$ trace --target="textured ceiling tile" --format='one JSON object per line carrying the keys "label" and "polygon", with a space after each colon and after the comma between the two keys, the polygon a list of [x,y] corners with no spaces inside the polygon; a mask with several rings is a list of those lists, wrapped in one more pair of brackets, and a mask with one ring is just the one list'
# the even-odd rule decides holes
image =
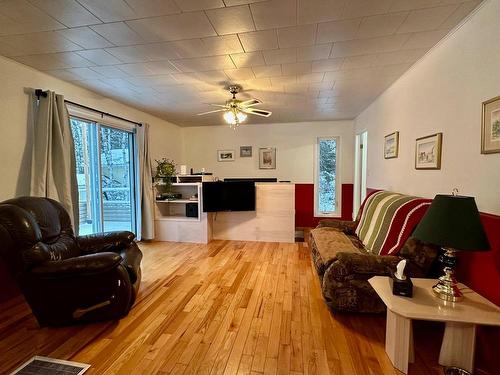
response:
{"label": "textured ceiling tile", "polygon": [[269,0],[224,0],[224,2],[228,7],[231,6],[242,5],[268,1]]}
{"label": "textured ceiling tile", "polygon": [[263,51],[264,58],[267,64],[271,65],[273,64],[277,64],[292,63],[296,62],[297,58],[297,52],[295,48],[290,48],[286,49],[269,50]]}
{"label": "textured ceiling tile", "polygon": [[281,66],[282,65],[267,65],[265,66],[257,66],[252,68],[257,78],[266,78],[280,76],[282,75]]}
{"label": "textured ceiling tile", "polygon": [[128,5],[133,11],[135,15],[134,19],[135,18],[160,16],[174,14],[182,12],[174,0],[125,0]]}
{"label": "textured ceiling tile", "polygon": [[311,62],[299,62],[301,63],[282,64],[282,74],[285,75],[289,75],[302,74],[311,73],[312,69]]}
{"label": "textured ceiling tile", "polygon": [[298,0],[298,24],[306,24],[338,20],[342,19],[345,6],[346,0]]}
{"label": "textured ceiling tile", "polygon": [[99,73],[88,68],[87,68],[81,67],[83,68],[70,68],[65,70],[70,73],[77,75],[75,76],[81,77],[82,80],[89,79],[95,79],[104,78]]}
{"label": "textured ceiling tile", "polygon": [[254,73],[251,68],[241,68],[237,69],[225,70],[226,75],[232,80],[234,81],[238,81],[250,79],[254,79],[255,77]]}
{"label": "textured ceiling tile", "polygon": [[303,25],[277,29],[278,43],[280,48],[285,48],[303,46],[309,46],[315,44],[317,24],[313,24],[309,25]]}
{"label": "textured ceiling tile", "polygon": [[126,78],[129,82],[136,86],[155,86],[172,84],[173,85],[177,84],[177,81],[169,74],[164,75],[145,76],[141,77],[132,77]]}
{"label": "textured ceiling tile", "polygon": [[297,74],[297,82],[300,83],[305,83],[309,84],[316,83],[320,83],[323,81],[325,73],[323,72],[315,72],[311,73]]}
{"label": "textured ceiling tile", "polygon": [[461,21],[477,7],[481,2],[480,0],[476,0],[472,1],[468,1],[460,5],[458,9],[451,14],[440,26],[440,29],[450,29],[457,25]]}
{"label": "textured ceiling tile", "polygon": [[105,50],[114,56],[124,63],[129,63],[144,62],[149,60],[148,56],[144,52],[144,47],[140,45],[136,46],[116,47],[108,48]]}
{"label": "textured ceiling tile", "polygon": [[156,41],[161,40],[168,41],[215,36],[217,35],[204,12],[189,12],[182,14],[148,18],[129,21],[126,23],[147,41]]}
{"label": "textured ceiling tile", "polygon": [[220,8],[224,7],[224,2],[221,0],[175,0],[178,6],[183,12],[202,10]]}
{"label": "textured ceiling tile", "polygon": [[255,30],[254,24],[252,18],[249,7],[245,5],[240,6],[208,10],[205,12],[210,20],[211,23],[219,35],[249,32]]}
{"label": "textured ceiling tile", "polygon": [[416,61],[428,51],[428,49],[424,48],[423,49],[409,50],[398,51],[380,54],[376,55],[376,65],[386,65],[403,63],[407,63]]}
{"label": "textured ceiling tile", "polygon": [[326,44],[320,44],[312,46],[305,46],[297,48],[297,62],[325,59],[329,57],[332,47],[332,43]]}
{"label": "textured ceiling tile", "polygon": [[65,27],[64,25],[58,22],[47,14],[25,0],[4,0],[0,2],[0,21],[1,19],[0,35],[21,34],[32,32],[37,32],[61,29]]}
{"label": "textured ceiling tile", "polygon": [[2,46],[5,45],[6,49],[12,52],[11,56],[26,55],[74,51],[82,49],[81,47],[68,40],[55,32],[42,32],[38,33],[21,35],[13,35],[0,37],[0,47],[2,54],[9,56],[3,49]]}
{"label": "textured ceiling tile", "polygon": [[239,34],[239,37],[245,51],[245,52],[249,52],[270,49],[274,49],[278,48],[278,46],[276,30],[268,30],[264,31],[251,32]]}
{"label": "textured ceiling tile", "polygon": [[296,22],[297,16],[297,0],[273,0],[260,3],[254,3],[250,5],[253,17],[257,30],[263,30],[282,27],[294,26],[298,23]]}
{"label": "textured ceiling tile", "polygon": [[60,35],[86,49],[95,49],[100,48],[111,47],[114,45],[93,30],[87,27],[78,27],[80,28],[66,29],[57,31]]}
{"label": "textured ceiling tile", "polygon": [[216,55],[229,54],[242,53],[243,49],[239,39],[237,35],[224,35],[226,36],[221,36],[205,38],[202,39],[203,42],[208,55]]}
{"label": "textured ceiling tile", "polygon": [[75,52],[75,53],[96,65],[112,65],[119,64],[122,62],[109,53],[102,49],[93,49],[89,50],[84,50]]}
{"label": "textured ceiling tile", "polygon": [[429,48],[436,44],[440,40],[448,33],[448,30],[435,30],[437,31],[422,32],[411,34],[410,35],[405,43],[403,44],[402,49],[408,50],[415,49],[425,48]]}
{"label": "textured ceiling tile", "polygon": [[203,71],[231,69],[235,67],[231,59],[226,55],[222,56],[218,56],[187,59],[182,59],[171,61],[181,72],[190,72]]}
{"label": "textured ceiling tile", "polygon": [[320,23],[318,26],[317,43],[322,43],[342,41],[353,39],[355,39],[362,19],[350,19],[352,20],[330,21],[332,22]]}
{"label": "textured ceiling tile", "polygon": [[136,16],[131,7],[127,5],[126,1],[120,0],[108,0],[104,1],[100,0],[79,0],[79,3],[104,22],[113,22],[136,18]]}
{"label": "textured ceiling tile", "polygon": [[394,35],[376,38],[366,39],[361,39],[338,42],[334,43],[331,54],[332,57],[342,57],[377,53],[394,51],[400,49],[403,44],[408,40],[409,36],[401,34],[399,35]]}
{"label": "textured ceiling tile", "polygon": [[116,22],[114,23],[110,23],[102,24],[91,26],[93,30],[109,41],[118,46],[123,46],[143,43],[145,41],[142,37],[129,27],[123,22]]}
{"label": "textured ceiling tile", "polygon": [[63,24],[68,27],[75,27],[91,25],[101,23],[101,21],[81,5],[75,0],[30,0],[30,2],[46,12],[51,16]]}
{"label": "textured ceiling tile", "polygon": [[116,67],[117,66],[97,66],[93,67],[89,67],[90,69],[95,71],[103,76],[103,77],[108,78],[127,78],[129,75],[124,72]]}
{"label": "textured ceiling tile", "polygon": [[452,5],[448,6],[438,7],[433,8],[417,10],[411,12],[405,21],[398,30],[398,33],[408,33],[413,32],[428,31],[437,29],[458,7],[457,5]]}
{"label": "textured ceiling tile", "polygon": [[367,17],[362,20],[357,33],[357,38],[368,38],[381,36],[393,34],[401,25],[405,20],[408,15],[407,11],[400,13],[393,13],[373,16]]}
{"label": "textured ceiling tile", "polygon": [[266,65],[262,54],[259,50],[258,52],[240,53],[235,54],[231,54],[230,56],[237,68],[250,67],[262,65]]}
{"label": "textured ceiling tile", "polygon": [[130,76],[143,76],[154,75],[154,74],[149,68],[148,70],[147,63],[142,62],[144,63],[137,63],[127,64],[117,65],[117,69],[118,68]]}
{"label": "textured ceiling tile", "polygon": [[42,54],[22,56],[16,57],[15,60],[22,63],[33,67],[42,71],[75,67],[86,67],[92,65],[92,63],[73,52],[65,52],[59,53]]}
{"label": "textured ceiling tile", "polygon": [[339,70],[344,60],[343,58],[331,58],[329,59],[313,61],[312,64],[312,71],[315,72],[325,72]]}
{"label": "textured ceiling tile", "polygon": [[350,0],[346,1],[345,8],[343,12],[343,18],[347,19],[381,14],[388,12],[389,8],[396,1],[392,0]]}
{"label": "textured ceiling tile", "polygon": [[464,1],[462,0],[399,0],[393,2],[389,10],[390,12],[394,12],[411,10],[427,8],[430,8],[442,5],[458,4]]}
{"label": "textured ceiling tile", "polygon": [[372,66],[376,63],[377,59],[377,55],[361,55],[363,56],[359,56],[347,57],[345,58],[343,63],[342,64],[341,69],[351,69],[371,67]]}

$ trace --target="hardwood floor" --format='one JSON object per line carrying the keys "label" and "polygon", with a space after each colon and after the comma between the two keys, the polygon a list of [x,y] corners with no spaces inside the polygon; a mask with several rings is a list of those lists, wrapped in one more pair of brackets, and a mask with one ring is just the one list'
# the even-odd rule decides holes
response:
{"label": "hardwood floor", "polygon": [[[33,355],[42,355],[92,364],[88,374],[337,374],[375,375],[400,374],[392,366],[384,351],[385,319],[384,315],[331,314],[322,300],[317,277],[313,271],[307,246],[303,243],[289,244],[223,241],[214,241],[208,245],[161,243],[140,244],[144,253],[142,285],[138,301],[128,316],[120,321],[61,328],[40,328],[22,298],[14,299],[3,305],[0,314],[0,374],[5,374]],[[411,375],[442,374],[437,362],[442,331],[439,325],[414,329],[416,341],[416,363],[409,366]]]}

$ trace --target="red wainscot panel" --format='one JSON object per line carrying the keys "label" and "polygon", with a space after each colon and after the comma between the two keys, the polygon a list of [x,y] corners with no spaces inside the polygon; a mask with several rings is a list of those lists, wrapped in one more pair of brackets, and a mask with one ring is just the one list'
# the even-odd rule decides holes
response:
{"label": "red wainscot panel", "polygon": [[[322,218],[314,216],[314,184],[295,184],[295,225],[297,228],[310,227],[315,227]],[[338,219],[345,220],[352,220],[353,202],[353,184],[341,184],[341,217]]]}

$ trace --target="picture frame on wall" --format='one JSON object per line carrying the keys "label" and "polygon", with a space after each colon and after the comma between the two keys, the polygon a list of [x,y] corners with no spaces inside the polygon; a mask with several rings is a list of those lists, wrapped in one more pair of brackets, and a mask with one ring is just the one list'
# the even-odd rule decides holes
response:
{"label": "picture frame on wall", "polygon": [[441,169],[442,138],[442,133],[438,133],[431,135],[427,136],[416,139],[415,150],[415,169],[420,170],[436,170]]}
{"label": "picture frame on wall", "polygon": [[240,146],[240,156],[241,158],[248,157],[252,157],[252,146]]}
{"label": "picture frame on wall", "polygon": [[396,158],[398,157],[399,147],[399,131],[396,131],[390,134],[389,134],[384,137],[384,158],[387,159]]}
{"label": "picture frame on wall", "polygon": [[481,154],[500,153],[500,96],[495,97],[482,103],[482,118],[481,141]]}
{"label": "picture frame on wall", "polygon": [[259,169],[276,169],[276,148],[259,148]]}
{"label": "picture frame on wall", "polygon": [[225,162],[234,161],[235,159],[235,151],[233,150],[218,150],[217,153],[217,158],[218,162]]}

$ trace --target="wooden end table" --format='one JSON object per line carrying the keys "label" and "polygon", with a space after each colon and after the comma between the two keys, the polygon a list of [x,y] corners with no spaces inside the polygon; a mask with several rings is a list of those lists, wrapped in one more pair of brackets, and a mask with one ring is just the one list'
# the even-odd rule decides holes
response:
{"label": "wooden end table", "polygon": [[464,285],[458,284],[464,295],[463,301],[454,303],[442,300],[433,295],[431,288],[438,280],[416,278],[412,279],[414,287],[413,292],[413,298],[393,296],[389,277],[381,276],[375,276],[368,281],[387,307],[386,336],[385,350],[394,367],[406,374],[408,373],[408,363],[414,361],[412,329],[412,319],[445,322],[445,329],[438,363],[444,366],[456,366],[464,369],[472,373],[474,366],[474,357],[476,330],[476,325],[483,325],[500,326],[500,308]]}

